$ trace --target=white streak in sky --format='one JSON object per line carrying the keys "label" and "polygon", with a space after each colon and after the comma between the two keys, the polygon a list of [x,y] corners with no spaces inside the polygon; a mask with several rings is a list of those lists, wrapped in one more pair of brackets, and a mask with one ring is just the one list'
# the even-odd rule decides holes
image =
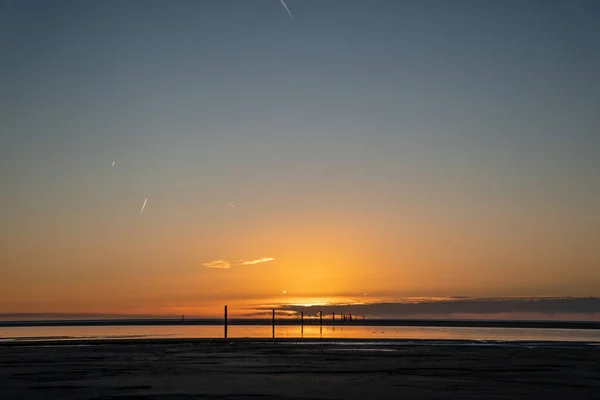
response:
{"label": "white streak in sky", "polygon": [[228,203],[231,207],[235,209],[236,208],[235,205],[234,205],[230,202],[228,200]]}
{"label": "white streak in sky", "polygon": [[285,3],[284,0],[280,0],[285,9],[292,19],[294,18],[292,14]]}
{"label": "white streak in sky", "polygon": [[140,219],[143,212],[146,205],[148,199],[146,198],[142,206],[140,211],[138,219],[139,217]]}
{"label": "white streak in sky", "polygon": [[112,166],[115,166],[115,161],[113,161],[112,164]]}

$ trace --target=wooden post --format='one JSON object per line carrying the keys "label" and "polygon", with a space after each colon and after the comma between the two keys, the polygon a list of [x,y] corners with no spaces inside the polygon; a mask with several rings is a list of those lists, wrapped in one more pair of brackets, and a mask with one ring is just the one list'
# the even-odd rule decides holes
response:
{"label": "wooden post", "polygon": [[320,322],[320,334],[322,334],[323,320],[323,311],[321,311],[319,312]]}
{"label": "wooden post", "polygon": [[303,315],[303,311],[301,311],[301,337],[303,337],[303,330],[304,326]]}
{"label": "wooden post", "polygon": [[224,338],[227,339],[228,321],[227,309],[227,305],[225,305],[224,308]]}
{"label": "wooden post", "polygon": [[349,314],[349,320],[351,323],[352,319],[352,314]]}
{"label": "wooden post", "polygon": [[272,309],[272,338],[275,338],[275,309]]}
{"label": "wooden post", "polygon": [[332,317],[332,325],[335,325],[335,312],[333,312]]}

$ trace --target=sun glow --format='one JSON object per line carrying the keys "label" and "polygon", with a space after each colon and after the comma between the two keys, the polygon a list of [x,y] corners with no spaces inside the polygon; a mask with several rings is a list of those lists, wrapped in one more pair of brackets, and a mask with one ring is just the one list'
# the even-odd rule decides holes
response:
{"label": "sun glow", "polygon": [[291,298],[285,297],[287,298],[277,299],[269,303],[276,304],[279,306],[295,306],[306,307],[323,306],[346,305],[360,305],[368,303],[363,299],[359,301],[343,297],[297,297]]}

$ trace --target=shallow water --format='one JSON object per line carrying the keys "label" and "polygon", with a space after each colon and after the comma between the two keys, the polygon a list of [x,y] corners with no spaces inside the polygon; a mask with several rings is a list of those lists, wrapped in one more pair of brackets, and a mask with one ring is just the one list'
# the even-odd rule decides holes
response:
{"label": "shallow water", "polygon": [[[315,338],[338,339],[371,339],[446,340],[497,341],[547,341],[600,343],[600,330],[554,329],[456,327],[408,327],[366,326],[323,326],[322,330],[317,326],[278,326],[275,330],[275,338]],[[223,326],[217,325],[207,326],[61,326],[39,327],[0,327],[0,341],[43,340],[64,340],[85,339],[89,340],[108,339],[191,338],[223,338]],[[228,338],[272,338],[271,326],[234,326],[228,327]]]}

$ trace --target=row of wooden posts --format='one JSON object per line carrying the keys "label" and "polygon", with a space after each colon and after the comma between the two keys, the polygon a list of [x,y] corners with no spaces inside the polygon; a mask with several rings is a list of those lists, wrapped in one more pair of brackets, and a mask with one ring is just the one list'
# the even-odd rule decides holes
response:
{"label": "row of wooden posts", "polygon": [[[364,315],[361,316],[349,314],[339,314],[340,322],[352,322],[354,317],[354,320],[364,319]],[[227,304],[224,307],[224,338],[227,338],[228,328],[228,323]],[[275,338],[275,309],[272,309],[272,337]],[[323,312],[319,310],[319,320],[320,330],[322,334],[323,318]],[[304,314],[301,310],[300,317],[300,321],[302,332],[304,325]],[[336,315],[334,311],[332,314],[332,324],[335,324],[335,319]]]}

